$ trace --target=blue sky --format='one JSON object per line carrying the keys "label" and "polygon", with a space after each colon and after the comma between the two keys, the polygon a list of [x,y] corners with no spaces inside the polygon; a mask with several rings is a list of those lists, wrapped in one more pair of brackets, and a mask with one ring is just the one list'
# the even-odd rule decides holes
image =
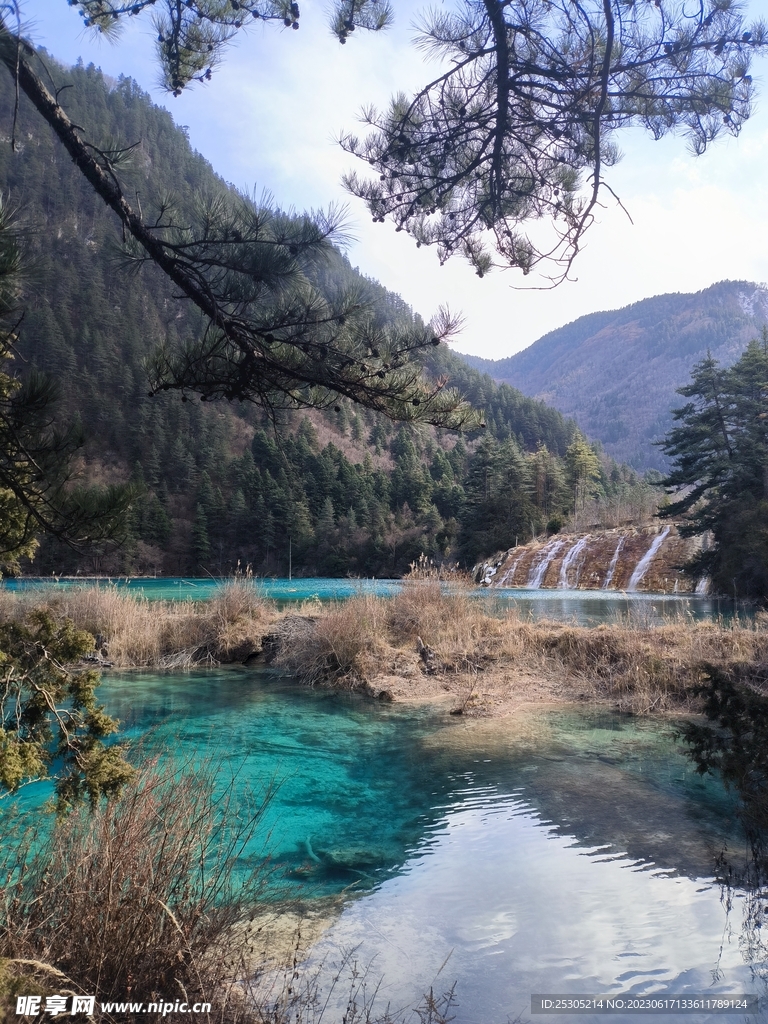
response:
{"label": "blue sky", "polygon": [[[120,40],[112,44],[84,30],[75,9],[62,0],[24,0],[22,10],[28,36],[63,62],[92,61],[110,75],[129,74],[188,129],[191,142],[225,179],[242,188],[270,191],[282,207],[302,209],[348,204],[348,223],[355,240],[348,250],[351,263],[399,294],[427,319],[442,302],[463,313],[467,323],[456,347],[489,358],[500,358],[523,348],[548,331],[592,311],[619,307],[662,292],[695,291],[727,278],[766,282],[768,273],[768,59],[757,62],[753,73],[759,89],[754,113],[737,140],[726,136],[701,157],[689,156],[684,139],[670,138],[657,142],[633,130],[619,140],[624,157],[607,179],[632,216],[633,224],[616,206],[603,209],[573,272],[577,279],[551,291],[530,288],[538,283],[513,272],[497,272],[481,280],[460,260],[440,268],[434,251],[419,248],[388,224],[372,224],[362,203],[346,195],[338,179],[355,164],[334,141],[342,129],[353,129],[362,104],[384,105],[394,91],[413,89],[426,81],[430,70],[411,44],[414,20],[425,4],[395,0],[396,23],[390,31],[374,35],[357,32],[343,48],[328,30],[325,3],[303,0],[300,32],[257,24],[234,45],[209,85],[193,87],[176,100],[158,89],[152,29],[145,19],[128,19]],[[748,7],[756,17],[765,12],[765,0],[752,0]]]}

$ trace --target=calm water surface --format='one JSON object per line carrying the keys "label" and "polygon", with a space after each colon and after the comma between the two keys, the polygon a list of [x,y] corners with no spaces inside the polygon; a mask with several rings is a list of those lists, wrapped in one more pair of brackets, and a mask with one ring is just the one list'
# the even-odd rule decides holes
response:
{"label": "calm water surface", "polygon": [[761,992],[742,944],[742,899],[737,895],[728,913],[713,877],[714,858],[727,842],[734,855],[738,848],[731,800],[716,781],[699,778],[674,744],[669,723],[607,714],[543,709],[505,721],[461,721],[433,708],[394,708],[358,698],[296,688],[262,671],[221,669],[184,675],[107,675],[101,697],[133,738],[155,729],[154,740],[175,756],[197,758],[213,750],[224,774],[238,770],[241,784],[259,789],[271,778],[280,784],[268,812],[274,899],[290,893],[309,900],[345,892],[345,909],[319,943],[313,961],[327,980],[342,949],[358,947],[356,955],[382,983],[378,1004],[407,1005],[433,984],[439,991],[457,982],[456,1024],[504,1024],[529,1010],[531,992]]}
{"label": "calm water surface", "polygon": [[[681,617],[699,620],[723,618],[730,621],[734,613],[734,603],[727,600],[694,595],[628,594],[618,591],[548,590],[528,590],[520,588],[495,588],[491,591],[479,588],[470,592],[493,608],[515,607],[520,613],[534,619],[570,620],[583,625],[629,620],[655,624]],[[110,580],[63,578],[28,578],[0,581],[0,586],[13,593],[52,587],[59,590],[85,586],[111,586],[151,599],[178,600],[205,600],[215,595],[228,580],[215,578],[166,577],[162,578],[117,578]],[[266,597],[276,601],[280,606],[306,600],[332,601],[343,600],[359,594],[394,595],[402,588],[402,580],[312,578],[295,580],[265,578],[253,580],[253,585]],[[752,612],[744,606],[737,613],[749,618]]]}

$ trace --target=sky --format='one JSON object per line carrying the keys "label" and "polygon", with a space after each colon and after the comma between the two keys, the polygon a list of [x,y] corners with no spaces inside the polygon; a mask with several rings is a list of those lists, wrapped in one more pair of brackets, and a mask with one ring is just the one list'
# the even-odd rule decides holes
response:
{"label": "sky", "polygon": [[[412,44],[416,19],[426,5],[412,0],[394,0],[396,24],[384,33],[355,33],[342,48],[329,31],[324,0],[301,0],[301,28],[298,32],[259,23],[241,35],[208,85],[194,85],[177,99],[159,89],[152,27],[146,18],[128,19],[119,41],[112,43],[84,29],[76,10],[63,0],[21,0],[26,35],[64,63],[93,62],[111,76],[130,75],[189,132],[190,141],[222,177],[242,189],[270,192],[281,207],[300,210],[347,206],[347,230],[354,237],[347,250],[352,265],[400,295],[427,320],[441,304],[464,316],[464,327],[455,348],[493,360],[509,356],[554,329],[593,311],[618,308],[658,293],[697,291],[724,279],[767,282],[768,271],[768,59],[757,60],[752,73],[758,88],[754,113],[736,140],[726,135],[700,157],[691,156],[682,137],[656,142],[637,129],[617,137],[624,158],[605,176],[632,219],[614,203],[601,210],[573,270],[573,280],[548,290],[546,280],[500,270],[480,280],[468,265],[456,258],[441,268],[433,249],[421,248],[389,224],[373,224],[362,202],[346,194],[340,180],[346,170],[367,168],[342,150],[336,141],[342,131],[358,130],[360,109],[366,104],[385,105],[393,92],[413,90],[428,81],[431,69]],[[752,0],[748,7],[755,17],[765,13],[765,0]]]}

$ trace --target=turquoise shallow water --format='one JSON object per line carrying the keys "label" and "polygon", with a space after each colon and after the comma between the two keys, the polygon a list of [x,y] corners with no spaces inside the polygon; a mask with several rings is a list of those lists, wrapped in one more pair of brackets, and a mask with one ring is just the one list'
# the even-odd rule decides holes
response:
{"label": "turquoise shallow water", "polygon": [[[443,821],[448,810],[480,795],[527,800],[541,817],[574,834],[579,842],[622,845],[641,858],[657,859],[663,849],[668,868],[699,876],[712,866],[704,848],[730,833],[731,802],[720,786],[697,775],[672,741],[670,728],[657,722],[613,715],[552,711],[503,724],[459,723],[443,710],[388,705],[347,694],[301,688],[267,672],[236,668],[179,674],[105,675],[100,694],[108,710],[120,719],[123,733],[136,738],[155,728],[151,743],[171,751],[180,759],[211,753],[221,761],[221,772],[238,771],[243,785],[258,789],[272,779],[279,786],[268,817],[274,859],[290,875],[293,868],[304,867],[310,889],[329,893],[353,883],[366,888],[399,869]],[[665,815],[678,817],[669,836]],[[313,854],[325,865],[312,872]]]}
{"label": "turquoise shallow water", "polygon": [[[328,991],[340,950],[349,948],[382,984],[379,1000],[401,1007],[414,1001],[434,982],[438,989],[457,982],[456,1024],[503,1024],[529,1008],[531,992],[750,992],[760,985],[744,956],[739,893],[728,913],[713,878],[715,857],[727,843],[733,854],[739,848],[732,801],[716,781],[697,776],[674,742],[667,721],[547,708],[501,721],[457,719],[434,707],[393,707],[353,696],[301,689],[265,672],[239,668],[170,675],[106,675],[100,697],[133,740],[152,732],[151,743],[173,758],[195,761],[212,752],[224,782],[237,772],[239,785],[258,792],[270,779],[278,783],[258,841],[250,851],[243,869],[263,854],[262,839],[269,832],[272,899],[292,895],[308,900],[345,894],[345,908],[317,947],[311,965]],[[339,988],[330,997],[334,1015],[324,1020],[342,1020],[343,1004]]]}
{"label": "turquoise shallow water", "polygon": [[[517,588],[502,588],[491,591],[478,588],[472,594],[492,607],[504,608],[512,605],[523,615],[536,619],[570,620],[585,625],[630,619],[643,622],[658,623],[681,616],[694,619],[730,618],[733,614],[733,602],[694,595],[626,594],[618,591],[528,590]],[[116,578],[111,580],[66,578],[25,578],[0,581],[0,586],[12,593],[49,588],[60,590],[86,586],[111,586],[154,600],[205,600],[215,595],[228,580],[213,578]],[[280,606],[305,600],[338,601],[360,594],[373,594],[386,597],[398,593],[403,581],[393,580],[314,578],[288,580],[265,578],[252,581],[254,586],[266,597],[276,601]],[[749,617],[751,609],[743,608],[739,613]]]}

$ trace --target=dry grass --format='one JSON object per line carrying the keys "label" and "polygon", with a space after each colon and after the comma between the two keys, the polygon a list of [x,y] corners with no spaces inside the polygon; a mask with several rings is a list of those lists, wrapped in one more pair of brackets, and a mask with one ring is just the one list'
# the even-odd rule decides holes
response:
{"label": "dry grass", "polygon": [[461,592],[445,592],[437,580],[406,583],[399,594],[389,599],[364,595],[330,606],[311,619],[286,619],[279,633],[280,647],[277,663],[306,683],[313,684],[333,682],[345,686],[367,688],[386,667],[411,677],[421,663],[426,671],[457,672],[476,667],[475,659],[487,660],[489,649],[498,649],[504,624],[485,613],[479,603]]}
{"label": "dry grass", "polygon": [[447,695],[463,713],[504,714],[533,697],[538,701],[596,700],[630,712],[673,711],[694,707],[693,690],[701,680],[705,662],[759,681],[768,678],[768,616],[759,614],[753,623],[734,625],[685,621],[655,627],[638,615],[618,624],[587,628],[564,623],[522,620],[514,611],[478,598],[475,591],[427,578],[406,580],[399,595],[383,599],[364,594],[330,606],[311,601],[291,612],[278,613],[247,580],[232,580],[212,600],[197,603],[148,601],[111,588],[86,587],[64,593],[45,592],[20,596],[0,593],[0,617],[20,618],[33,606],[42,605],[104,639],[109,658],[116,666],[179,667],[243,660],[266,645],[281,668],[308,684],[355,688],[388,698],[427,699]]}
{"label": "dry grass", "polygon": [[110,663],[120,667],[150,667],[181,668],[241,659],[259,649],[266,626],[275,616],[272,604],[263,598],[249,581],[235,579],[223,585],[213,598],[205,602],[173,601],[153,601],[110,587],[82,586],[62,593],[54,590],[18,595],[0,594],[0,619],[22,617],[31,607],[45,607],[57,617],[69,618],[79,627],[103,639],[102,646]]}
{"label": "dry grass", "polygon": [[526,622],[509,610],[494,614],[467,591],[442,589],[436,580],[408,583],[399,595],[388,600],[362,596],[327,610],[314,621],[305,620],[282,639],[278,663],[307,683],[344,685],[386,695],[395,688],[397,695],[408,699],[448,692],[464,713],[505,713],[535,688],[536,699],[597,700],[634,713],[681,710],[695,706],[694,688],[702,681],[702,665],[713,664],[757,680],[768,677],[768,621],[759,615],[754,623],[730,626],[688,621],[653,627],[641,621],[588,628],[550,621]]}
{"label": "dry grass", "polygon": [[282,621],[278,635],[277,664],[309,685],[321,684],[330,682],[355,687],[370,675],[377,656],[383,649],[381,636],[384,619],[384,609],[382,601],[367,595],[361,595],[323,609],[320,615],[310,617],[289,615]]}
{"label": "dry grass", "polygon": [[497,641],[504,631],[501,621],[488,614],[481,601],[475,600],[468,591],[460,588],[444,589],[436,580],[405,585],[398,595],[387,604],[387,627],[389,635],[396,643],[406,643],[420,637],[425,645],[432,646],[445,668],[453,668],[462,663],[467,656],[476,653],[481,645]]}
{"label": "dry grass", "polygon": [[609,700],[622,710],[644,713],[654,710],[677,710],[693,706],[695,689],[703,680],[703,664],[714,664],[730,670],[736,668],[758,679],[768,671],[768,631],[758,622],[755,627],[739,626],[731,628],[703,622],[658,626],[604,625],[589,629],[552,623],[523,625],[517,630],[518,658],[538,659],[546,671],[559,671],[582,687],[582,691],[600,700]]}

